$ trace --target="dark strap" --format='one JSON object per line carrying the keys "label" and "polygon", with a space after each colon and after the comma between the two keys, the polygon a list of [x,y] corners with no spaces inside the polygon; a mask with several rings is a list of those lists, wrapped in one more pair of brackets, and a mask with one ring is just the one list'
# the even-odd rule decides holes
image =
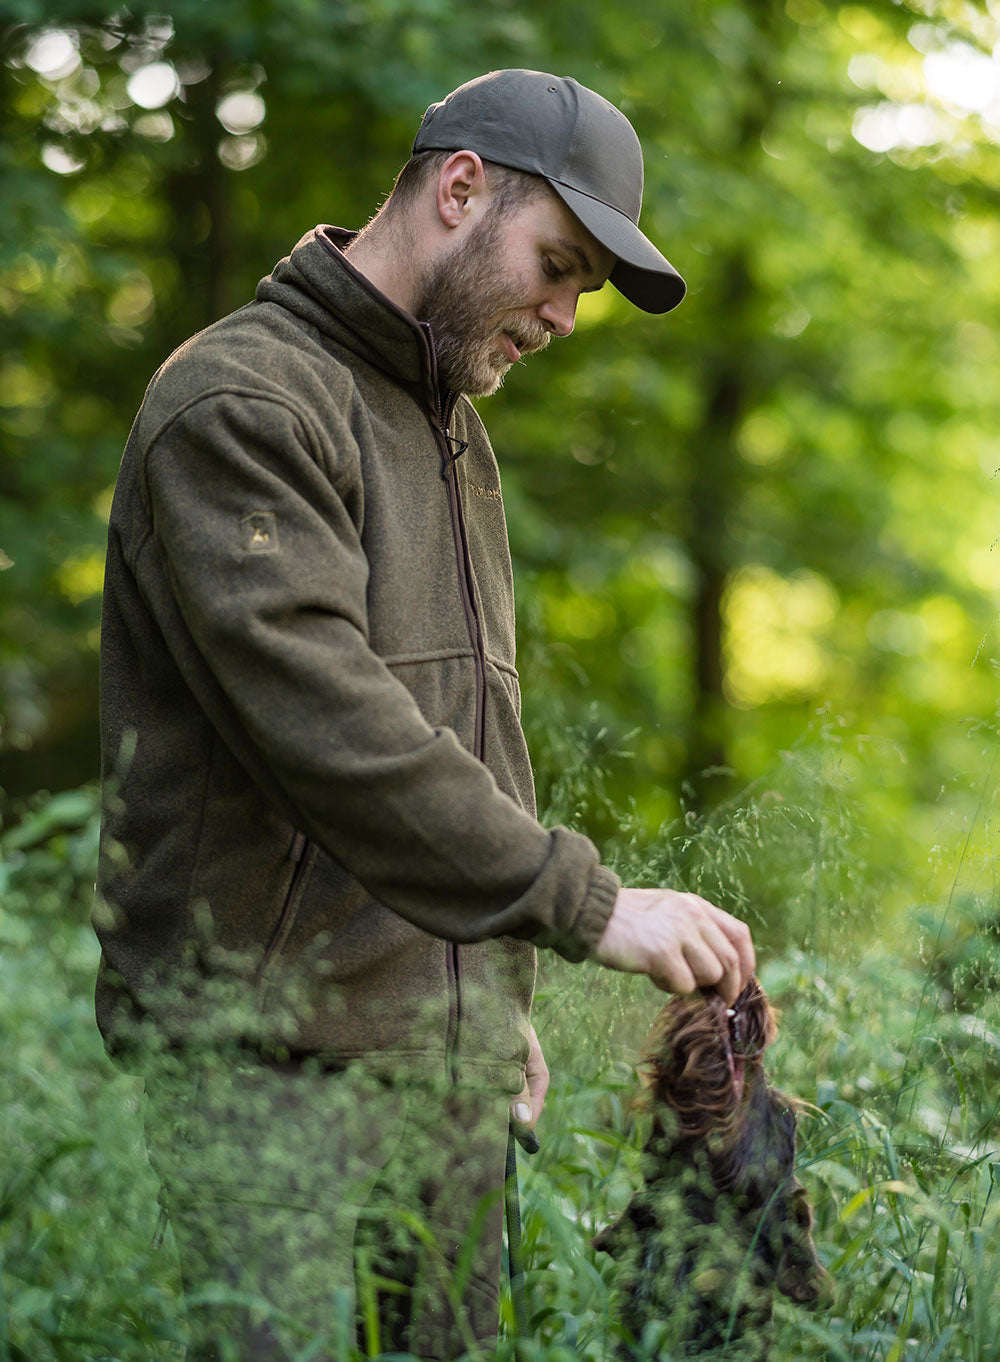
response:
{"label": "dark strap", "polygon": [[523,1362],[524,1352],[522,1345],[529,1337],[530,1330],[525,1286],[520,1207],[517,1169],[516,1138],[528,1153],[535,1153],[541,1147],[537,1137],[531,1130],[516,1134],[512,1124],[508,1133],[505,1176],[505,1209],[507,1229],[509,1278],[515,1326],[514,1349],[516,1362]]}

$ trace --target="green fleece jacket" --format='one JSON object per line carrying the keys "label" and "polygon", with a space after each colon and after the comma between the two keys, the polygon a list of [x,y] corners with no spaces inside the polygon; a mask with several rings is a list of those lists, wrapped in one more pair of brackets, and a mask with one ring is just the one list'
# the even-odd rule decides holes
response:
{"label": "green fleece jacket", "polygon": [[124,1051],[143,1038],[177,1046],[237,1042],[341,1065],[360,1059],[377,1072],[455,1075],[517,1091],[522,1083],[537,945],[579,961],[593,949],[613,906],[618,884],[587,839],[566,829],[545,830],[534,817],[532,776],[520,726],[511,569],[498,470],[483,427],[468,400],[438,390],[431,332],[380,294],[343,257],[344,232],[317,227],[259,285],[255,301],[191,339],[169,358],[150,384],[123,457],[111,517],[102,631],[102,731],[105,810],[95,923],[103,953],[97,991],[97,1017],[111,1051]]}

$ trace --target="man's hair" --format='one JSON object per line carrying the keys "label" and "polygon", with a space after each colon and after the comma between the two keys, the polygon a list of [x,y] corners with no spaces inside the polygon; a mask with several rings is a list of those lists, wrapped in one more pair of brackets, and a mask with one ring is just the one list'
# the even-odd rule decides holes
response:
{"label": "man's hair", "polygon": [[[504,216],[552,192],[542,177],[484,160],[484,170],[491,195],[490,210]],[[400,170],[391,193],[383,207],[383,212],[392,214],[395,210],[409,208],[428,184],[434,180],[453,151],[447,150],[432,150],[415,154]]]}

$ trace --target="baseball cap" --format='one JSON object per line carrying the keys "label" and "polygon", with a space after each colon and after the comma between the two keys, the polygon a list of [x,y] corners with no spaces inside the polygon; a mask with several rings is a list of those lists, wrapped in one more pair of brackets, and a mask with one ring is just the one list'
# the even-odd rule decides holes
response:
{"label": "baseball cap", "polygon": [[650,313],[665,313],[680,303],[687,289],[683,278],[638,228],[643,186],[643,157],[637,136],[626,116],[601,96],[572,79],[526,69],[504,69],[473,79],[427,109],[413,145],[413,151],[470,149],[489,161],[542,177],[592,235],[618,258],[609,280],[633,304]]}

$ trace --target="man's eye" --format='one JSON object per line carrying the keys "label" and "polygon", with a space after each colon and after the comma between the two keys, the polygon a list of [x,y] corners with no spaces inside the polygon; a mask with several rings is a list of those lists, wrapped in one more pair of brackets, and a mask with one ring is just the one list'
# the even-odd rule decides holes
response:
{"label": "man's eye", "polygon": [[543,269],[545,274],[549,277],[557,280],[561,278],[565,275],[566,271],[557,265],[551,258],[547,256],[543,258]]}

